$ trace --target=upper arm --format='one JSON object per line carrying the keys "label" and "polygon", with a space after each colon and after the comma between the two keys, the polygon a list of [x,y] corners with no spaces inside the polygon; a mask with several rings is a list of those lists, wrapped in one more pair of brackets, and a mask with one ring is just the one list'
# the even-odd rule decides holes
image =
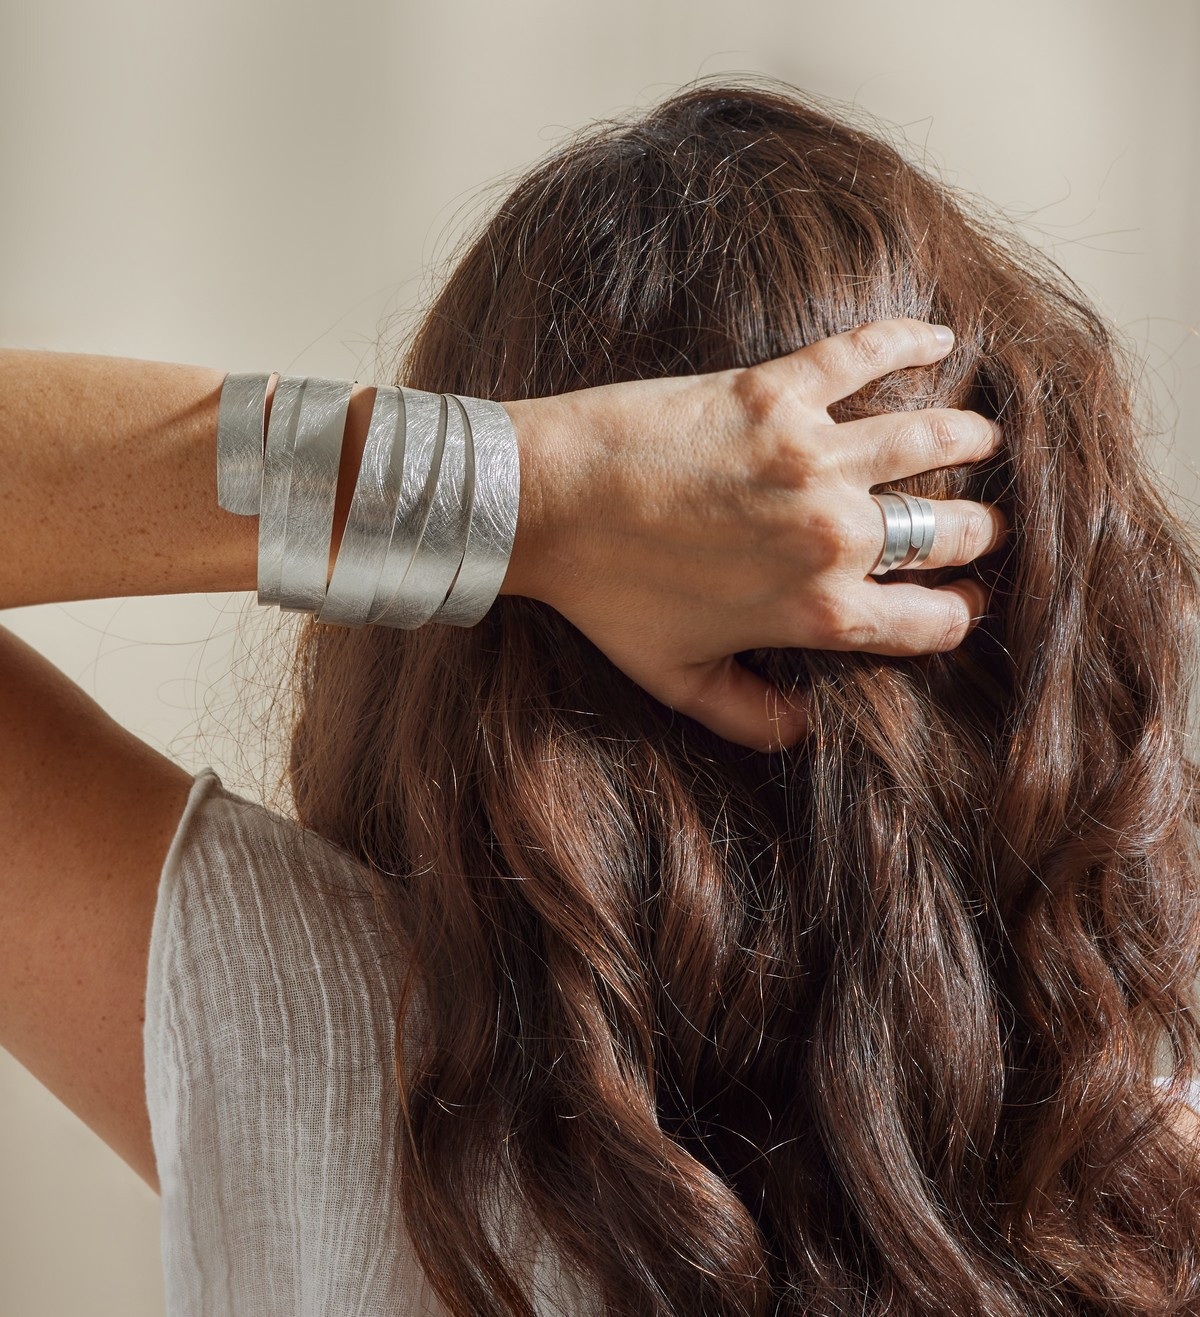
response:
{"label": "upper arm", "polygon": [[193,776],[119,724],[58,668],[7,629],[0,627],[0,978],[0,1043],[101,1137],[157,1192],[158,1183],[145,1094],[143,1027],[149,941],[162,865],[191,788]]}

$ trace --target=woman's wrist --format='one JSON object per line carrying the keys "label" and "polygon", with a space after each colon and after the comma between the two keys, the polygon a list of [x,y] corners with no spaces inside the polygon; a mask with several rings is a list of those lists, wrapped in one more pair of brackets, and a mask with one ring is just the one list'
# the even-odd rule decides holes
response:
{"label": "woman's wrist", "polygon": [[505,595],[522,595],[553,604],[563,585],[577,573],[578,567],[568,548],[574,490],[578,487],[579,456],[583,451],[584,422],[577,392],[541,398],[503,402],[516,432],[520,472],[520,491],[516,532],[507,571],[499,593]]}
{"label": "woman's wrist", "polygon": [[[0,608],[99,597],[169,593],[253,591],[257,580],[257,518],[232,515],[218,507],[215,494],[217,414],[225,370],[97,355],[8,350],[0,354],[0,444],[10,536],[0,583]],[[527,595],[553,604],[578,570],[569,548],[582,455],[586,453],[583,392],[503,404],[514,424],[519,452],[520,494],[516,534],[500,593]],[[373,385],[353,388],[339,465],[329,560],[330,576],[348,516],[377,390]],[[269,421],[278,375],[268,379],[265,420]]]}
{"label": "woman's wrist", "polygon": [[[520,491],[516,534],[500,594],[523,595],[546,600],[554,572],[564,567],[560,540],[557,545],[551,533],[552,492],[565,489],[567,466],[565,446],[573,437],[578,414],[571,395],[502,403],[513,423],[519,449]],[[360,467],[376,393],[375,386],[356,386],[351,394],[339,466],[328,570],[330,580],[338,549],[342,539]],[[269,380],[266,396],[264,427],[264,447],[274,393],[279,377],[276,373]]]}

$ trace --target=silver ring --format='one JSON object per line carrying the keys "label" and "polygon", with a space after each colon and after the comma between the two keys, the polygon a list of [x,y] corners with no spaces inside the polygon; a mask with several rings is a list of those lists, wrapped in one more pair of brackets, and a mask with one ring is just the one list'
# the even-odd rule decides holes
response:
{"label": "silver ring", "polygon": [[933,547],[935,531],[935,515],[933,503],[925,498],[905,493],[899,493],[909,509],[911,522],[910,541],[912,552],[899,567],[915,567],[923,563],[929,556]]}
{"label": "silver ring", "polygon": [[880,557],[868,574],[883,576],[890,570],[920,565],[928,558],[933,548],[936,527],[934,508],[930,500],[904,493],[889,491],[872,497],[881,509],[884,522],[884,543]]}

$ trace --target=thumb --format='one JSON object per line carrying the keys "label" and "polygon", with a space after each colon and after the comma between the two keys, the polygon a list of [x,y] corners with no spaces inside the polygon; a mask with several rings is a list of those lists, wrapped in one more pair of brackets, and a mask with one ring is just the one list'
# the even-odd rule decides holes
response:
{"label": "thumb", "polygon": [[655,696],[671,707],[701,723],[727,740],[767,753],[791,747],[801,740],[808,730],[807,698],[799,691],[787,697],[777,688],[751,672],[732,655],[683,670],[669,694]]}

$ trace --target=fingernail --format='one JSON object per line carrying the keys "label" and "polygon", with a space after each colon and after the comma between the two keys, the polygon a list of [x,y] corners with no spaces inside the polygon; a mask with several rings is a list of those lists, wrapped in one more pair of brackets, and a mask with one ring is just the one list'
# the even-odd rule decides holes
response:
{"label": "fingernail", "polygon": [[938,324],[932,326],[935,339],[941,349],[945,350],[953,345],[955,337],[953,330],[949,327],[945,325]]}

